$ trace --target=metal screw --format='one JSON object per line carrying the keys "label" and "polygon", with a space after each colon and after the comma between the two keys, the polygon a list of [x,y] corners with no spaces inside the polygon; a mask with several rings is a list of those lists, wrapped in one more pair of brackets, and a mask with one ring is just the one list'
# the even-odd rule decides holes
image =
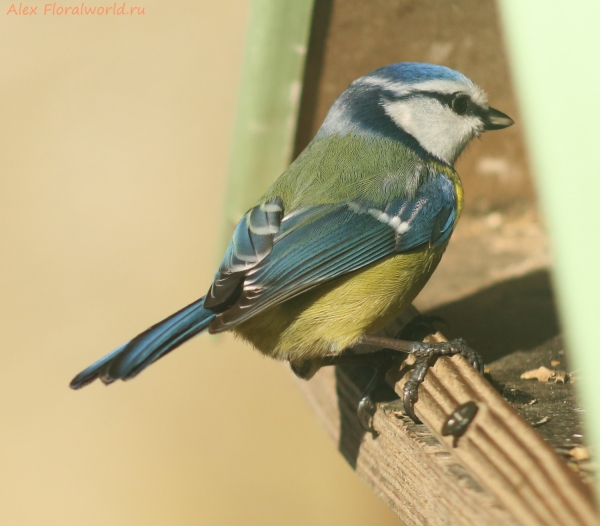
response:
{"label": "metal screw", "polygon": [[472,401],[457,406],[453,413],[449,415],[444,424],[441,431],[443,436],[447,436],[451,435],[457,438],[461,436],[465,433],[468,426],[475,416],[478,410],[476,403]]}

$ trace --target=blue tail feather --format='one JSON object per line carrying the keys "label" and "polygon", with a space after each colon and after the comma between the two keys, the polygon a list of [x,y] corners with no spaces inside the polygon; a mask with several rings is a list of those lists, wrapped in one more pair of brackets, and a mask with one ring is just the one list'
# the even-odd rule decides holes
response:
{"label": "blue tail feather", "polygon": [[126,380],[135,376],[145,368],[192,337],[207,329],[215,314],[211,311],[203,307],[205,298],[201,298],[162,321],[151,327],[98,361],[80,373],[71,381],[70,388],[79,389],[98,378],[107,385],[119,379]]}

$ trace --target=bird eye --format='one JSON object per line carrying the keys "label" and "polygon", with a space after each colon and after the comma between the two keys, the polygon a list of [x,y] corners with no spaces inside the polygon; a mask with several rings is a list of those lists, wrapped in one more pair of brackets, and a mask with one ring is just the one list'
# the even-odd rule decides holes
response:
{"label": "bird eye", "polygon": [[468,109],[470,104],[470,100],[468,96],[463,94],[464,95],[458,95],[453,98],[451,103],[451,107],[453,111],[459,115],[463,115]]}

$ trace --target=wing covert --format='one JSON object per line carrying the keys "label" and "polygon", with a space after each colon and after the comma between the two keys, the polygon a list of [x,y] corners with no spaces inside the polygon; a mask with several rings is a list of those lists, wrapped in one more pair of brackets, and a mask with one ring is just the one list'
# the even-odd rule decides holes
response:
{"label": "wing covert", "polygon": [[268,253],[264,255],[265,251],[252,253],[248,248],[247,237],[254,243],[257,235],[248,219],[258,207],[251,210],[239,224],[207,298],[214,291],[227,291],[229,301],[221,301],[219,314],[211,323],[209,332],[219,332],[229,329],[268,308],[281,303],[335,278],[367,266],[388,256],[409,251],[426,244],[436,246],[445,242],[451,235],[457,214],[456,195],[453,183],[442,174],[424,183],[411,198],[400,197],[382,205],[356,201],[296,209],[282,218],[276,232],[269,230]]}
{"label": "wing covert", "polygon": [[279,232],[283,211],[283,201],[277,197],[251,209],[238,224],[235,230],[222,262],[204,301],[204,306],[216,312],[226,309],[237,299],[242,291],[243,282],[247,271],[255,266],[271,253],[273,247],[275,234]]}

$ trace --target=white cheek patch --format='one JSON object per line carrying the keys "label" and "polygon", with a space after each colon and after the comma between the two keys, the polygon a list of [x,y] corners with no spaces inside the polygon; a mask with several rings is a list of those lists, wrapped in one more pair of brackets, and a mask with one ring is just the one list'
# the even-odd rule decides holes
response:
{"label": "white cheek patch", "polygon": [[384,110],[397,124],[402,123],[402,127],[407,131],[410,129],[413,129],[415,122],[413,115],[414,108],[408,104],[404,104],[398,103],[396,104],[392,104],[384,105]]}
{"label": "white cheek patch", "polygon": [[452,165],[470,140],[481,131],[482,123],[476,116],[459,116],[447,106],[435,98],[424,96],[417,96],[406,99],[384,103],[384,109],[387,115],[402,129],[415,138],[425,150]]}

